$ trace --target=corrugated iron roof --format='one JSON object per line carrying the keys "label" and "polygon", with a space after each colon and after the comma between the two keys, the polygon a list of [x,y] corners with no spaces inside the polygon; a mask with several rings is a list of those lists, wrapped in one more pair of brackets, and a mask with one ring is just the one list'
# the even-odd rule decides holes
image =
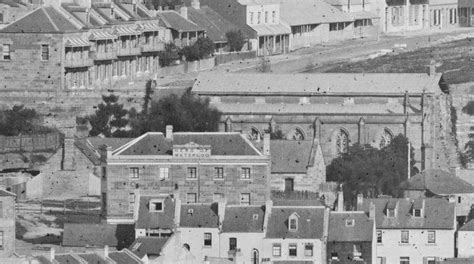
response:
{"label": "corrugated iron roof", "polygon": [[89,39],[92,40],[102,40],[111,39],[115,39],[118,37],[116,36],[111,34],[105,31],[93,31],[91,34]]}
{"label": "corrugated iron roof", "polygon": [[67,47],[85,47],[90,46],[90,42],[88,40],[80,38],[66,38],[65,45]]}

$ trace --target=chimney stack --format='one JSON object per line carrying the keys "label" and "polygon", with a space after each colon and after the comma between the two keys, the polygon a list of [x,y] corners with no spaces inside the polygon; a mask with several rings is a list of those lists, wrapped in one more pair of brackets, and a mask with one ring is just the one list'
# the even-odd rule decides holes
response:
{"label": "chimney stack", "polygon": [[429,76],[434,76],[436,73],[436,62],[433,60],[431,60],[429,67]]}
{"label": "chimney stack", "polygon": [[180,15],[186,19],[188,19],[188,12],[187,7],[183,6],[180,8]]}
{"label": "chimney stack", "polygon": [[360,209],[363,203],[363,194],[358,194],[357,197],[357,210],[361,210]]}
{"label": "chimney stack", "polygon": [[50,249],[50,261],[53,262],[55,258],[55,249],[56,248],[52,247]]}
{"label": "chimney stack", "polygon": [[110,246],[106,245],[104,247],[104,258],[108,258],[109,254],[109,247]]}
{"label": "chimney stack", "polygon": [[344,198],[343,194],[342,183],[340,186],[340,190],[338,191],[337,206],[337,211],[339,212],[343,212],[344,210]]}
{"label": "chimney stack", "polygon": [[264,135],[263,144],[263,154],[269,156],[270,154],[270,135],[269,133],[265,133]]}
{"label": "chimney stack", "polygon": [[225,212],[226,202],[225,198],[220,198],[218,202],[218,211],[219,225],[222,225],[225,217]]}
{"label": "chimney stack", "polygon": [[370,220],[374,220],[375,222],[375,206],[373,202],[370,202],[369,211],[369,218]]}
{"label": "chimney stack", "polygon": [[166,139],[173,140],[173,126],[171,125],[167,125],[166,128]]}
{"label": "chimney stack", "polygon": [[192,0],[191,5],[193,8],[198,10],[199,8],[200,10],[200,1],[198,0]]}

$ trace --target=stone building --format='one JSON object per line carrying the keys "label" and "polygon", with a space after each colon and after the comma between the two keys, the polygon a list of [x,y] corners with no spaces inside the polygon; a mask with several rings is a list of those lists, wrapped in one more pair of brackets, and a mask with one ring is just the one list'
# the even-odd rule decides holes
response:
{"label": "stone building", "polygon": [[238,133],[189,133],[179,132],[173,133],[172,126],[167,126],[166,136],[161,133],[147,133],[112,151],[106,151],[106,172],[102,180],[102,187],[103,209],[108,222],[132,222],[136,196],[140,193],[171,194],[181,197],[184,203],[208,203],[225,198],[229,204],[262,204],[269,198],[270,158],[256,149],[249,140]]}
{"label": "stone building", "polygon": [[10,192],[4,190],[0,190],[0,258],[12,256],[15,251],[15,205],[16,195]]}
{"label": "stone building", "polygon": [[439,112],[438,101],[443,94],[440,88],[441,74],[435,74],[434,65],[428,74],[338,74],[331,73],[319,74],[231,74],[200,73],[192,89],[199,96],[210,98],[210,103],[223,113],[219,127],[219,131],[240,132],[255,140],[260,140],[265,131],[276,131],[281,130],[288,139],[307,140],[315,138],[319,140],[326,165],[335,157],[347,151],[347,147],[355,143],[368,144],[378,148],[388,145],[392,138],[400,133],[406,135],[414,148],[418,169],[430,168],[436,162],[436,156],[433,150],[436,144],[435,114]]}

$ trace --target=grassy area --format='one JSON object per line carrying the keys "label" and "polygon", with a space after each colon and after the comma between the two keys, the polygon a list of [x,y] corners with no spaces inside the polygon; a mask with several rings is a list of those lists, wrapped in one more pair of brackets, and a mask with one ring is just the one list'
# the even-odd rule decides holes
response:
{"label": "grassy area", "polygon": [[[444,81],[448,84],[452,84],[470,82],[474,82],[474,47],[473,39],[465,39],[441,44],[434,47],[424,48],[409,52],[395,53],[379,57],[358,62],[337,64],[323,71],[328,72],[381,73],[428,73],[427,68],[431,60],[435,60],[438,65],[437,72],[444,72]],[[317,69],[312,71],[319,71]]]}

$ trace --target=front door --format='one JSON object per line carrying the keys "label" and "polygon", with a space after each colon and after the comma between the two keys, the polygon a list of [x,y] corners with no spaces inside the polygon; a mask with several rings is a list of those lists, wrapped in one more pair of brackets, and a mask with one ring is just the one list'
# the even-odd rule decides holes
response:
{"label": "front door", "polygon": [[285,181],[285,192],[290,192],[294,190],[294,179],[292,178],[286,178]]}

